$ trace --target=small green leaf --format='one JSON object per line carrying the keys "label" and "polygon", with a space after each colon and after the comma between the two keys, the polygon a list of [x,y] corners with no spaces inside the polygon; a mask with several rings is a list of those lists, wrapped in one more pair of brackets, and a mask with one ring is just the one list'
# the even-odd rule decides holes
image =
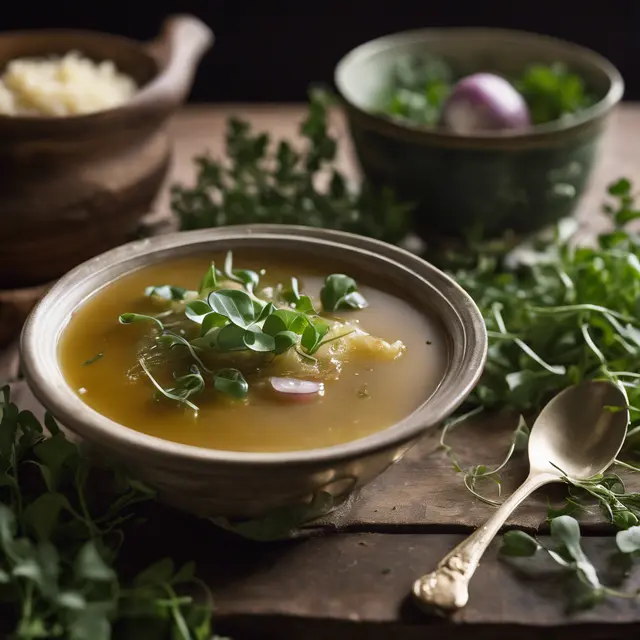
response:
{"label": "small green leaf", "polygon": [[503,539],[503,543],[499,553],[507,556],[518,557],[529,557],[534,555],[541,547],[535,539],[524,532],[517,530],[505,532]]}
{"label": "small green leaf", "polygon": [[211,313],[212,310],[209,304],[203,300],[195,300],[188,303],[185,308],[185,315],[192,321],[201,324],[206,316]]}
{"label": "small green leaf", "polygon": [[221,329],[216,335],[216,339],[215,346],[221,351],[227,351],[244,350],[247,348],[244,340],[246,329],[233,324],[228,324]]}
{"label": "small green leaf", "polygon": [[616,535],[616,543],[619,550],[623,553],[634,553],[640,550],[640,526],[634,526],[622,531],[618,531]]}
{"label": "small green leaf", "polygon": [[232,289],[221,289],[210,294],[208,298],[208,302],[212,310],[227,318],[235,325],[245,329],[255,322],[256,318],[253,301],[249,294],[243,291]]}
{"label": "small green leaf", "polygon": [[275,348],[275,342],[274,337],[258,329],[248,329],[244,335],[244,343],[248,349],[258,352],[272,352]]}
{"label": "small green leaf", "polygon": [[69,640],[110,640],[112,636],[110,623],[106,616],[102,615],[97,615],[94,611],[84,611],[71,622],[69,630]]}
{"label": "small green leaf", "polygon": [[158,319],[152,316],[142,314],[132,313],[124,313],[119,316],[119,322],[122,324],[130,324],[140,322],[147,322],[154,323],[162,330],[164,330],[164,326],[162,322]]}
{"label": "small green leaf", "polygon": [[282,331],[275,336],[275,348],[274,350],[276,354],[280,354],[284,353],[291,348],[297,346],[299,335],[291,331]]}
{"label": "small green leaf", "polygon": [[72,509],[67,498],[60,493],[44,493],[37,498],[25,507],[22,517],[25,525],[31,529],[39,540],[49,540],[57,524],[62,511],[72,512]]}
{"label": "small green leaf", "polygon": [[325,312],[335,311],[341,309],[362,309],[368,306],[366,299],[357,291],[357,282],[352,278],[343,274],[333,274],[326,277],[325,281],[320,293],[322,305]]}
{"label": "small green leaf", "polygon": [[57,602],[61,607],[78,611],[85,609],[87,603],[85,598],[80,592],[74,591],[66,591],[60,593],[57,598]]}
{"label": "small green leaf", "polygon": [[153,564],[148,567],[136,576],[134,580],[134,585],[138,587],[147,586],[157,586],[163,583],[169,583],[174,572],[174,562],[169,558],[164,558]]}
{"label": "small green leaf", "polygon": [[205,336],[212,329],[224,327],[228,321],[226,317],[219,314],[215,312],[207,313],[202,320],[201,329],[201,336]]}
{"label": "small green leaf", "polygon": [[218,391],[238,399],[242,399],[246,397],[248,393],[248,385],[241,372],[235,369],[228,368],[217,371],[214,375],[214,388]]}
{"label": "small green leaf", "polygon": [[200,283],[199,290],[199,296],[203,297],[218,287],[218,280],[217,271],[213,262],[212,262],[209,268],[203,277]]}
{"label": "small green leaf", "polygon": [[159,286],[150,286],[145,289],[145,296],[150,297],[157,297],[167,301],[182,301],[187,293],[187,289],[169,285],[161,285]]}
{"label": "small green leaf", "polygon": [[189,562],[183,565],[176,573],[171,580],[172,584],[177,584],[191,581],[195,575],[195,563]]}
{"label": "small green leaf", "polygon": [[98,582],[108,582],[114,580],[116,576],[113,570],[105,562],[99,553],[94,543],[90,541],[84,544],[81,548],[76,559],[75,570],[76,576],[81,579]]}

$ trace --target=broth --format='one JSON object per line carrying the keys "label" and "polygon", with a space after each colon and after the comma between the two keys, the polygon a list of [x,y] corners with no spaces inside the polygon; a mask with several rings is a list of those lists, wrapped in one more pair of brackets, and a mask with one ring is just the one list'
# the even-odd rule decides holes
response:
{"label": "broth", "polygon": [[[222,365],[232,367],[243,359],[253,363],[247,376],[249,394],[241,401],[212,388],[211,375],[200,372],[208,384],[204,391],[189,397],[198,410],[155,393],[153,382],[142,370],[139,360],[149,363],[154,379],[165,389],[179,386],[174,376],[187,374],[194,362],[188,349],[180,345],[162,352],[169,356],[159,359],[151,335],[156,329],[153,321],[143,321],[124,326],[118,319],[121,313],[158,314],[172,304],[144,294],[145,287],[166,284],[195,290],[210,265],[212,256],[199,255],[152,265],[126,275],[97,292],[75,312],[63,332],[59,347],[60,366],[68,383],[89,407],[124,426],[170,441],[214,449],[253,452],[279,452],[326,447],[360,438],[391,426],[414,411],[437,389],[447,365],[447,340],[438,324],[400,299],[358,281],[358,289],[369,305],[359,310],[339,310],[325,316],[348,323],[329,330],[328,337],[339,337],[308,357],[300,345],[280,355],[245,352],[228,352]],[[327,271],[285,261],[258,260],[255,254],[234,259],[241,268],[260,270],[260,290],[273,293],[276,283],[288,283],[292,274],[301,280],[300,293],[313,297],[316,308]],[[323,392],[309,395],[291,395],[273,392],[271,374],[292,376],[292,366],[300,370],[294,377],[313,381]],[[364,350],[358,341],[361,329],[377,339],[363,338]],[[216,265],[224,263],[224,256],[215,256]]]}

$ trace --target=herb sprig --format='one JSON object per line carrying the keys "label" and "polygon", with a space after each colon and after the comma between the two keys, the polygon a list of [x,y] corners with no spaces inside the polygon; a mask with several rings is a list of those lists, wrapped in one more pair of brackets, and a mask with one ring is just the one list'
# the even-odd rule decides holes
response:
{"label": "herb sprig", "polygon": [[[260,273],[246,269],[233,269],[233,252],[227,252],[222,272],[212,263],[201,281],[198,292],[170,285],[149,286],[144,294],[170,307],[155,315],[124,313],[119,316],[120,324],[149,323],[155,327],[155,345],[169,349],[184,348],[192,362],[187,373],[174,373],[174,387],[165,387],[156,379],[143,357],[139,358],[139,366],[155,388],[157,398],[162,397],[187,407],[196,413],[200,410],[192,399],[203,392],[209,380],[214,390],[240,400],[248,397],[249,385],[241,370],[226,366],[212,370],[204,361],[211,356],[241,352],[277,357],[293,348],[304,359],[315,362],[317,353],[323,346],[347,336],[356,331],[346,326],[344,332],[330,336],[331,322],[317,311],[310,296],[301,295],[298,280],[292,277],[289,288],[277,287],[278,297],[273,300],[262,299],[256,293],[260,283]],[[364,309],[369,303],[358,290],[356,280],[344,274],[330,274],[325,280],[320,292],[322,312]],[[242,285],[242,289],[228,287],[229,282]],[[171,329],[180,325],[179,333]]]}
{"label": "herb sprig", "polygon": [[123,582],[118,559],[124,536],[137,525],[136,506],[155,497],[153,492],[118,469],[88,461],[64,435],[50,415],[45,416],[49,437],[31,411],[22,411],[11,401],[9,387],[0,388],[0,636],[20,640],[55,638],[76,640],[136,637],[134,630],[142,623],[158,631],[156,637],[170,637],[182,640],[209,640],[212,634],[210,594],[200,606],[188,592],[193,588],[202,591],[203,586],[195,577],[192,562],[176,569],[169,558],[158,561],[127,582]]}
{"label": "herb sprig", "polygon": [[[622,179],[608,186],[609,201],[602,210],[611,218],[612,229],[598,236],[593,246],[576,246],[559,225],[553,238],[524,249],[520,247],[508,254],[486,251],[481,244],[472,245],[474,252],[444,255],[450,273],[473,297],[485,318],[490,342],[486,370],[468,401],[465,414],[457,417],[443,431],[441,445],[473,494],[492,505],[498,502],[478,492],[477,482],[492,479],[500,488],[500,472],[514,454],[525,448],[524,417],[515,432],[504,462],[492,469],[480,464],[465,470],[446,441],[446,433],[469,417],[483,411],[506,410],[533,417],[553,395],[570,385],[589,379],[606,379],[624,387],[627,394],[631,416],[627,438],[618,464],[632,471],[639,471],[636,461],[640,454],[640,376],[636,370],[640,357],[640,238],[628,225],[640,216],[630,181]],[[640,494],[628,492],[620,475],[611,472],[581,482],[565,478],[569,488],[566,504],[560,509],[549,508],[548,516],[552,532],[565,532],[564,552],[548,552],[558,562],[574,573],[583,586],[581,606],[590,606],[607,595],[628,596],[599,585],[595,574],[578,552],[579,526],[569,517],[589,509],[595,503],[611,523],[622,530],[636,531],[640,520]],[[504,535],[505,554],[518,555],[516,545],[521,544],[520,555],[531,555],[540,548],[519,531]]]}
{"label": "herb sprig", "polygon": [[303,146],[299,151],[286,140],[272,141],[268,133],[254,133],[249,123],[233,117],[229,119],[226,135],[226,151],[224,160],[205,155],[195,158],[197,174],[194,186],[175,184],[171,191],[171,206],[182,230],[255,223],[281,223],[342,230],[396,243],[403,239],[408,231],[411,206],[399,203],[389,189],[375,189],[365,182],[358,187],[349,185],[348,179],[336,166],[337,139],[330,133],[328,118],[332,99],[329,92],[314,88],[309,95],[309,110],[299,130]]}

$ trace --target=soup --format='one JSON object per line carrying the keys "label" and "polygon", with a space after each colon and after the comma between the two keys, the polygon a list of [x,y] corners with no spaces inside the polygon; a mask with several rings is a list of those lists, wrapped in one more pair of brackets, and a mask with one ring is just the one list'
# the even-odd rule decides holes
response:
{"label": "soup", "polygon": [[61,337],[58,356],[66,381],[91,408],[124,426],[170,441],[214,449],[253,452],[279,452],[331,446],[363,437],[388,427],[415,411],[435,390],[443,377],[447,361],[447,342],[438,324],[399,298],[342,274],[329,273],[292,261],[230,253],[225,256],[195,256],[157,264],[129,273],[95,293],[71,318]]}

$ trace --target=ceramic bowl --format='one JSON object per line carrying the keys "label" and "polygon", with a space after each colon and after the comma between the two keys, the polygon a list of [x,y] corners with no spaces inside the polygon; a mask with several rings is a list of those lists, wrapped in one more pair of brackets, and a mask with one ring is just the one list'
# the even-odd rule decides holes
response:
{"label": "ceramic bowl", "polygon": [[[483,320],[474,302],[455,282],[434,267],[410,253],[387,244],[347,233],[283,225],[251,225],[163,235],[130,243],[91,259],[61,278],[35,307],[24,327],[21,342],[23,372],[35,396],[71,434],[131,469],[136,476],[157,490],[165,502],[204,517],[256,518],[278,508],[309,503],[322,491],[332,495],[334,506],[397,460],[430,428],[439,424],[461,404],[477,382],[486,360],[487,339]],[[110,420],[83,403],[66,382],[58,363],[57,346],[61,333],[73,311],[97,289],[138,268],[161,261],[187,255],[253,248],[340,262],[341,267],[361,274],[381,288],[389,288],[440,323],[448,341],[448,366],[439,387],[414,413],[384,431],[345,444],[318,449],[280,453],[248,453],[214,450],[169,442],[137,432]]]}
{"label": "ceramic bowl", "polygon": [[171,145],[164,126],[168,118],[183,102],[189,93],[198,61],[212,43],[213,35],[205,24],[192,16],[175,16],[168,19],[157,39],[147,43],[90,31],[42,30],[0,34],[0,70],[12,59],[26,56],[45,57],[75,50],[95,60],[113,60],[120,70],[134,78],[141,88],[130,101],[118,107],[86,115],[63,117],[0,116],[0,290],[31,287],[48,283],[89,258],[132,239],[142,216],[147,214],[164,180],[170,161]]}
{"label": "ceramic bowl", "polygon": [[[335,82],[344,107],[355,148],[363,172],[373,185],[390,185],[401,199],[416,204],[414,223],[416,232],[427,240],[440,236],[460,236],[463,231],[480,226],[488,237],[510,230],[517,233],[533,232],[573,212],[588,182],[607,118],[623,94],[623,81],[616,67],[595,52],[562,40],[530,33],[495,29],[461,28],[441,28],[397,33],[368,42],[354,49],[341,60],[335,69]],[[400,56],[429,53],[444,57],[462,76],[481,70],[510,75],[520,73],[530,64],[561,62],[584,79],[587,86],[598,98],[598,102],[571,119],[536,126],[526,133],[503,132],[472,135],[460,135],[398,122],[378,113],[381,97],[386,89],[394,66]]]}

